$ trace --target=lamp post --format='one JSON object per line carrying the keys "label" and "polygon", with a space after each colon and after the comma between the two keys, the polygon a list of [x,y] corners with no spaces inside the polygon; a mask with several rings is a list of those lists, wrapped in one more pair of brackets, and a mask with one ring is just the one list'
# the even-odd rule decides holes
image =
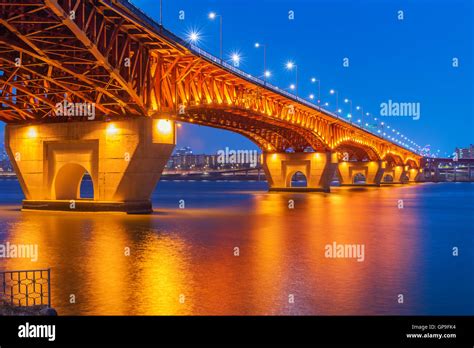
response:
{"label": "lamp post", "polygon": [[266,84],[266,78],[270,76],[269,72],[267,71],[266,64],[266,44],[261,44],[257,42],[256,44],[255,42],[255,47],[258,48],[262,47],[263,49],[263,62],[264,70],[263,68],[264,76],[264,81]]}
{"label": "lamp post", "polygon": [[220,59],[222,63],[223,55],[223,20],[222,15],[219,15],[214,12],[210,12],[212,13],[209,13],[209,19],[213,20],[219,17],[220,28],[219,33],[220,31]]}
{"label": "lamp post", "polygon": [[345,99],[344,100],[345,103],[349,103],[350,107],[350,112],[348,116],[350,120],[351,124],[352,122],[352,100],[351,100],[347,98]]}
{"label": "lamp post", "polygon": [[291,70],[295,69],[296,76],[295,91],[297,97],[298,95],[298,66],[294,63],[292,61],[288,61],[286,65],[286,68],[291,71]]}
{"label": "lamp post", "polygon": [[330,94],[335,94],[336,98],[336,111],[337,113],[339,108],[338,105],[338,91],[337,91],[333,89],[331,89],[330,92]]}
{"label": "lamp post", "polygon": [[356,109],[358,112],[359,110],[362,118],[364,115],[363,107],[359,106],[356,106]]}
{"label": "lamp post", "polygon": [[160,24],[162,27],[163,23],[162,18],[163,20],[162,13],[162,0],[160,0],[160,6],[159,4],[160,8]]}
{"label": "lamp post", "polygon": [[321,101],[320,80],[316,78],[312,77],[314,78],[311,78],[311,82],[313,83],[317,83],[318,87],[318,98],[317,103],[318,101],[318,106],[319,106]]}

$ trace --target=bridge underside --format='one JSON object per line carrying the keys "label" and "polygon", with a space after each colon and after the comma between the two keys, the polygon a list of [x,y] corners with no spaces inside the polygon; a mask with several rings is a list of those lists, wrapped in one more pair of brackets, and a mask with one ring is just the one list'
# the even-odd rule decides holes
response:
{"label": "bridge underside", "polygon": [[[390,176],[392,184],[416,180],[420,157],[409,150],[336,117],[327,111],[309,104],[250,76],[190,45],[147,18],[125,0],[7,0],[0,3],[0,120],[8,123],[5,143],[26,197],[24,208],[79,210],[118,210],[131,212],[150,211],[150,195],[176,142],[173,122],[180,121],[214,127],[239,133],[253,141],[263,152],[263,164],[271,190],[303,190],[292,186],[292,175],[300,173],[307,178],[307,190],[329,191],[330,181],[337,176],[342,184],[362,184],[357,178],[364,177],[363,184],[378,185]],[[94,187],[93,199],[81,200],[78,184],[85,173],[89,173]]]}

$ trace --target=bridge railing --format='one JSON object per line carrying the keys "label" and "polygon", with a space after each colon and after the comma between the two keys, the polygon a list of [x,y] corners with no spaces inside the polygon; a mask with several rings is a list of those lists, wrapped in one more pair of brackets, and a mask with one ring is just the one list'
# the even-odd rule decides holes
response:
{"label": "bridge railing", "polygon": [[51,269],[39,269],[37,270],[3,271],[0,271],[0,299],[13,306],[42,306],[40,305],[51,307]]}
{"label": "bridge railing", "polygon": [[194,54],[207,59],[231,71],[237,75],[253,82],[263,87],[285,96],[309,107],[324,113],[360,130],[371,134],[379,138],[389,141],[406,150],[418,153],[418,151],[413,148],[406,147],[399,142],[385,137],[381,133],[375,132],[370,129],[362,127],[355,123],[350,122],[341,116],[307,100],[299,97],[267,82],[243,71],[219,58],[183,39],[174,34],[156,22],[139,8],[134,5],[128,0],[122,0],[122,3],[131,11],[137,15],[149,25],[162,35],[163,35],[184,46],[191,50]]}

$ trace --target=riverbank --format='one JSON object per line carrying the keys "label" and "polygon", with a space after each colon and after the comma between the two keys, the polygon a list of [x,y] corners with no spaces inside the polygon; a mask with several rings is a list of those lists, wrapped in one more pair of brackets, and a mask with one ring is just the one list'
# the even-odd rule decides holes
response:
{"label": "riverbank", "polygon": [[30,306],[26,307],[14,306],[4,300],[0,300],[0,316],[56,316],[57,314],[56,310],[43,305],[41,306]]}

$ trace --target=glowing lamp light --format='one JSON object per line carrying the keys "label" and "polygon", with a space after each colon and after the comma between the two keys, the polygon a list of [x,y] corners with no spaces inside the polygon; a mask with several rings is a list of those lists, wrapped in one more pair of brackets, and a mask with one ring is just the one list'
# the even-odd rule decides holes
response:
{"label": "glowing lamp light", "polygon": [[118,128],[115,126],[116,125],[112,123],[108,125],[106,131],[108,135],[114,135],[118,133]]}
{"label": "glowing lamp light", "polygon": [[30,138],[36,138],[38,135],[37,129],[35,127],[31,127],[28,129],[27,136]]}
{"label": "glowing lamp light", "polygon": [[314,98],[314,94],[310,94],[309,97],[312,101]]}
{"label": "glowing lamp light", "polygon": [[288,61],[286,64],[286,68],[289,70],[293,69],[295,66],[295,65],[292,61]]}
{"label": "glowing lamp light", "polygon": [[330,91],[330,94],[334,94],[335,92],[332,88]]}
{"label": "glowing lamp light", "polygon": [[241,58],[239,54],[237,53],[233,53],[231,57],[231,59],[234,64],[238,64],[240,62]]}
{"label": "glowing lamp light", "polygon": [[291,84],[290,87],[291,90],[294,90],[295,89],[295,85],[293,84]]}
{"label": "glowing lamp light", "polygon": [[210,12],[208,16],[210,18],[208,19],[214,20],[216,17],[216,13],[214,12]]}
{"label": "glowing lamp light", "polygon": [[189,41],[193,42],[194,43],[198,42],[200,38],[200,36],[198,32],[193,30],[194,31],[189,32],[188,37]]}
{"label": "glowing lamp light", "polygon": [[312,77],[314,78],[311,78],[311,82],[314,83],[316,82],[316,78]]}
{"label": "glowing lamp light", "polygon": [[255,43],[255,47],[258,48],[260,47],[260,43],[256,42],[258,43]]}
{"label": "glowing lamp light", "polygon": [[267,71],[264,72],[264,76],[267,77],[271,77],[271,72],[267,70]]}
{"label": "glowing lamp light", "polygon": [[157,123],[157,128],[160,133],[164,134],[168,134],[171,132],[172,128],[171,122],[168,120],[160,119]]}

